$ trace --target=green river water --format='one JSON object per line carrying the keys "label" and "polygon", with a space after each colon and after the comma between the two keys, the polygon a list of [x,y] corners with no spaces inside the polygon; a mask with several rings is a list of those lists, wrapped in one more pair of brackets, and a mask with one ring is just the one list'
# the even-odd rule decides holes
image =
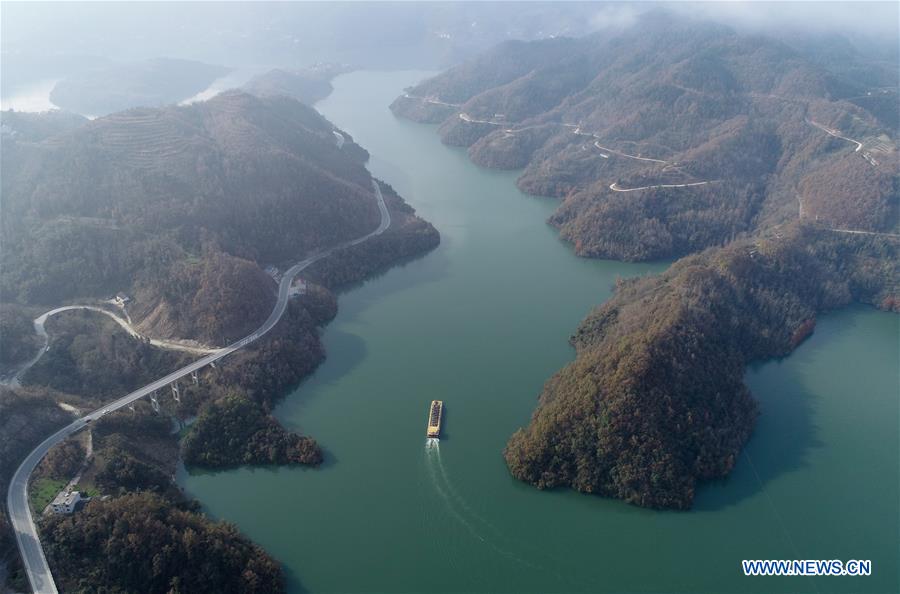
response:
{"label": "green river water", "polygon": [[[788,358],[751,367],[747,379],[763,410],[756,431],[730,478],[701,487],[691,512],[657,512],[570,491],[543,492],[511,479],[500,454],[509,435],[528,420],[544,381],[575,356],[566,340],[589,309],[608,297],[616,278],[661,271],[666,264],[632,264],[581,259],[545,223],[556,201],[526,196],[513,186],[517,173],[481,169],[469,162],[464,151],[442,146],[434,128],[394,118],[386,106],[407,87],[425,76],[415,72],[356,72],[337,78],[334,93],[316,107],[371,152],[370,171],[388,182],[442,233],[442,245],[433,252],[343,293],[338,316],[323,332],[328,360],[277,408],[277,415],[287,427],[315,436],[327,451],[327,462],[321,469],[273,468],[180,475],[180,484],[215,517],[231,521],[285,565],[291,592],[897,592],[900,525],[898,367],[898,316],[858,306],[822,317],[814,335]],[[741,559],[872,559],[872,577],[771,578],[742,576]],[[424,435],[428,406],[433,398],[446,402],[445,433],[438,447],[426,447]]]}

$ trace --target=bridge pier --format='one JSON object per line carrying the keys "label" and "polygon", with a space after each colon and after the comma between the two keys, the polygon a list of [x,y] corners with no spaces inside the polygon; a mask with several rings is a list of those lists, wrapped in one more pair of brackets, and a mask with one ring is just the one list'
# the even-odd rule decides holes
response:
{"label": "bridge pier", "polygon": [[150,396],[151,404],[155,412],[159,413],[160,411],[160,407],[157,394],[156,391],[153,391]]}
{"label": "bridge pier", "polygon": [[171,385],[172,393],[173,393],[173,397],[175,401],[180,403],[181,402],[180,393],[180,389],[177,382],[173,382]]}
{"label": "bridge pier", "polygon": [[194,384],[195,385],[199,385],[199,376],[197,371],[192,371],[191,374],[191,378]]}

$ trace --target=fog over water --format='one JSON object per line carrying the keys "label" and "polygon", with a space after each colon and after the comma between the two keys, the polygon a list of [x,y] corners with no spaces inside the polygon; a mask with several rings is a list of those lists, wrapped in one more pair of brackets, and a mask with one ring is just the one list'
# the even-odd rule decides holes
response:
{"label": "fog over water", "polygon": [[50,94],[58,79],[48,79],[26,84],[11,90],[11,92],[0,99],[0,109],[9,110],[28,112],[42,112],[57,108],[50,100]]}
{"label": "fog over water", "polygon": [[301,67],[324,61],[344,63],[360,68],[445,68],[507,39],[536,39],[557,36],[577,36],[632,26],[640,14],[660,8],[724,23],[739,28],[780,35],[788,40],[810,35],[841,34],[875,58],[896,60],[898,2],[707,2],[703,3],[477,2],[437,3],[411,2],[359,2],[319,3],[313,2],[87,3],[4,3],[0,32],[3,74],[0,92],[4,98],[21,95],[25,86],[106,65],[158,57],[191,59],[233,67]]}

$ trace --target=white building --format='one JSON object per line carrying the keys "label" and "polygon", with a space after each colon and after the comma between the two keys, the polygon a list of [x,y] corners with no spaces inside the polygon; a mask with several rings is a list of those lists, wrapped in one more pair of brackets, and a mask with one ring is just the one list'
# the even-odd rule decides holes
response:
{"label": "white building", "polygon": [[82,501],[81,493],[78,491],[66,490],[60,492],[54,499],[51,504],[51,508],[54,513],[70,514],[74,512],[78,503]]}

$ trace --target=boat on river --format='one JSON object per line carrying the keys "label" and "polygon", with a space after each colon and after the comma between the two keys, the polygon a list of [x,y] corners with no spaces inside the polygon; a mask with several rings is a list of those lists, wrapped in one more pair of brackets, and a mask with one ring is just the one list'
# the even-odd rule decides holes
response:
{"label": "boat on river", "polygon": [[436,439],[440,437],[441,426],[443,407],[442,401],[435,400],[431,403],[426,434],[427,437]]}

